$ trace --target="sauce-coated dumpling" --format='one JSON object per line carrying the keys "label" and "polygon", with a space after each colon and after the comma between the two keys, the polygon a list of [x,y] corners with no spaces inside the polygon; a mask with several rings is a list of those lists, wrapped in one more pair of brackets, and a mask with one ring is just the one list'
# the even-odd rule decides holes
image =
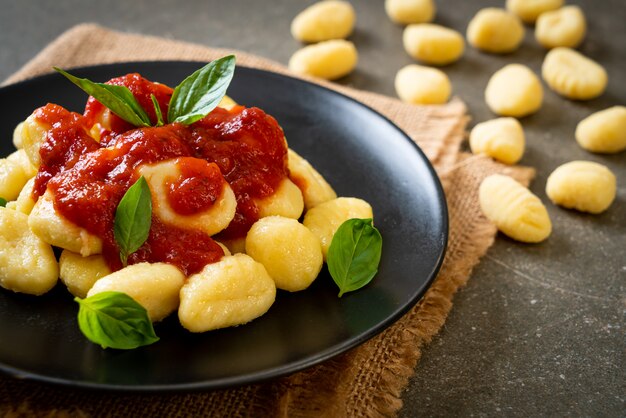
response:
{"label": "sauce-coated dumpling", "polygon": [[245,254],[236,254],[232,256],[225,256],[219,262],[206,265],[202,271],[189,277],[187,282],[180,291],[180,305],[178,311],[179,320],[184,327],[192,332],[205,332],[211,330],[244,324],[264,314],[268,310],[275,300],[276,290],[275,284],[263,265]]}
{"label": "sauce-coated dumpling", "polygon": [[246,253],[264,266],[276,284],[277,288],[293,292],[306,289],[315,279],[321,270],[323,263],[323,256],[320,241],[309,229],[294,219],[275,216],[263,218],[256,222],[249,231],[246,238]]}
{"label": "sauce-coated dumpling", "polygon": [[356,18],[354,10],[351,4],[347,1],[333,0],[324,0],[316,3],[308,7],[298,14],[293,20],[291,24],[291,33],[295,39],[304,42],[318,42],[336,39],[342,39],[347,37],[352,33]]}
{"label": "sauce-coated dumpling", "polygon": [[25,214],[6,208],[0,207],[0,286],[16,292],[38,295],[45,293],[57,284],[58,276],[58,265],[51,247],[32,233],[28,226],[28,218]]}
{"label": "sauce-coated dumpling", "polygon": [[542,66],[542,75],[544,80],[552,90],[567,98],[579,100],[588,100],[597,97],[603,93],[608,83],[608,76],[605,70],[601,65],[589,58],[574,50],[569,48],[560,47],[553,49],[547,53]]}
{"label": "sauce-coated dumpling", "polygon": [[34,167],[38,168],[41,160],[39,152],[41,144],[45,141],[46,133],[51,127],[51,126],[36,119],[34,114],[32,114],[23,122],[21,130],[21,144],[29,159]]}
{"label": "sauce-coated dumpling", "polygon": [[626,106],[616,106],[594,113],[581,121],[577,126],[575,136],[578,143],[581,147],[591,152],[606,153],[614,153],[622,151],[626,148]]}
{"label": "sauce-coated dumpling", "polygon": [[337,196],[335,192],[328,182],[323,177],[310,163],[299,155],[294,150],[288,149],[288,166],[290,173],[290,179],[297,185],[301,192],[304,200],[304,208],[307,210],[319,204],[336,198]]}

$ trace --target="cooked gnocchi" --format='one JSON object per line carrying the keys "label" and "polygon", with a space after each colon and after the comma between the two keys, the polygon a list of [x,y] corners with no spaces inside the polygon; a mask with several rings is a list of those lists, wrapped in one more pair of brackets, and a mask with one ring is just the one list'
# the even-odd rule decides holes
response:
{"label": "cooked gnocchi", "polygon": [[295,39],[304,42],[318,42],[336,39],[343,39],[347,37],[352,33],[355,23],[356,17],[354,9],[350,3],[346,1],[336,0],[320,1],[308,7],[298,14],[293,20],[291,24],[291,33]]}
{"label": "cooked gnocchi", "polygon": [[304,201],[302,193],[298,187],[290,180],[287,178],[281,182],[279,186],[273,194],[257,202],[259,217],[276,216],[281,216],[296,219],[300,218],[304,207]]}
{"label": "cooked gnocchi", "polygon": [[521,18],[525,23],[534,23],[541,15],[551,11],[559,9],[563,4],[565,0],[506,0],[506,9],[508,10]]}
{"label": "cooked gnocchi", "polygon": [[559,47],[551,50],[547,54],[542,65],[542,75],[544,80],[552,90],[567,98],[578,100],[588,100],[600,96],[606,88],[608,81],[608,76],[604,68],[598,63],[576,51],[569,48]]}
{"label": "cooked gnocchi", "polygon": [[518,241],[529,243],[538,243],[548,238],[551,233],[552,227],[548,213],[541,200],[526,188],[509,176],[495,174],[484,179],[479,188],[479,200],[482,211],[487,218],[492,221],[501,232]]}
{"label": "cooked gnocchi", "polygon": [[434,0],[385,0],[385,10],[389,18],[394,22],[400,24],[411,24],[431,22],[436,14],[436,6]]}
{"label": "cooked gnocchi", "polygon": [[593,214],[597,214],[607,210],[616,197],[616,177],[608,168],[598,163],[587,161],[573,161],[560,166],[551,173],[546,184],[546,193],[553,203],[563,207]]}
{"label": "cooked gnocchi", "polygon": [[522,117],[533,113],[539,110],[542,104],[543,98],[543,89],[537,76],[526,66],[519,64],[509,64],[493,74],[489,81],[485,91],[485,99],[488,106],[492,112],[503,116]]}
{"label": "cooked gnocchi", "polygon": [[32,196],[33,189],[34,185],[34,178],[30,178],[18,195],[17,200],[13,201],[7,203],[6,207],[23,213],[29,216],[36,202],[35,201]]}
{"label": "cooked gnocchi", "polygon": [[413,104],[443,104],[447,102],[451,94],[452,88],[450,81],[446,74],[439,69],[411,64],[406,66],[399,70],[395,78],[395,88],[396,92],[402,101]]}
{"label": "cooked gnocchi", "polygon": [[358,57],[357,49],[352,42],[344,40],[330,40],[307,46],[295,52],[289,60],[289,69],[297,73],[330,80],[334,80],[347,75],[353,71],[357,64]]}
{"label": "cooked gnocchi", "polygon": [[403,44],[407,53],[416,59],[429,64],[440,65],[445,65],[457,61],[463,53],[464,49],[464,39],[457,31],[439,25],[423,23],[425,24],[413,24],[406,27],[403,33]]}
{"label": "cooked gnocchi", "polygon": [[99,255],[93,255],[85,257],[67,250],[63,250],[59,259],[59,277],[66,286],[72,295],[84,299],[97,280],[112,273],[103,256]]}
{"label": "cooked gnocchi", "polygon": [[477,124],[470,132],[469,141],[471,151],[475,154],[485,154],[497,160],[506,164],[514,164],[520,160],[524,152],[525,144],[525,136],[522,126],[517,119],[508,117],[495,119]]}
{"label": "cooked gnocchi", "polygon": [[2,158],[0,161],[0,196],[7,200],[15,200],[29,179],[29,176],[25,172],[20,162],[6,158]]}
{"label": "cooked gnocchi", "polygon": [[304,208],[307,210],[320,204],[338,197],[333,189],[323,177],[312,165],[293,150],[289,148],[288,153],[288,165],[292,182],[296,184],[302,193]]}
{"label": "cooked gnocchi", "polygon": [[469,43],[476,48],[491,53],[509,53],[515,51],[519,47],[523,40],[525,31],[523,25],[517,16],[503,9],[495,8],[486,8],[479,11],[471,20],[467,29],[467,38]]}
{"label": "cooked gnocchi", "polygon": [[581,43],[585,36],[586,32],[586,20],[583,12],[578,6],[572,5],[541,14],[537,20],[535,30],[535,38],[541,45],[547,48],[564,47],[575,48]]}
{"label": "cooked gnocchi", "polygon": [[600,153],[614,153],[622,151],[626,148],[626,106],[616,106],[594,113],[581,121],[577,126],[575,134],[576,140],[581,147],[589,151]]}
{"label": "cooked gnocchi", "polygon": [[24,126],[24,122],[20,122],[15,128],[13,134],[13,138],[12,136],[13,143],[16,149],[21,149],[23,145],[22,144],[22,130]]}

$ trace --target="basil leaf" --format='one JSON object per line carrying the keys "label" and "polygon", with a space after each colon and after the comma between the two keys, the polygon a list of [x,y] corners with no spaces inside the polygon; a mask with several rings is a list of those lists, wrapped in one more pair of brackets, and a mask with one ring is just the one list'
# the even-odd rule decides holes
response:
{"label": "basil leaf", "polygon": [[151,193],[145,178],[142,176],[129,188],[119,203],[116,210],[114,222],[114,237],[120,249],[120,258],[124,266],[126,265],[128,256],[137,250],[147,240],[151,225],[152,206]]}
{"label": "basil leaf", "polygon": [[150,121],[148,116],[145,111],[137,101],[130,90],[124,86],[111,85],[93,82],[87,79],[83,79],[76,77],[57,67],[53,67],[56,71],[60,73],[88,94],[92,96],[102,104],[108,108],[116,115],[135,126],[150,126]]}
{"label": "basil leaf", "polygon": [[7,200],[1,197],[0,198],[0,207],[6,207],[7,202],[8,204]]}
{"label": "basil leaf", "polygon": [[156,126],[163,126],[164,124],[163,118],[159,103],[154,95],[155,94],[151,94],[151,98],[154,108],[157,119],[157,123]]}
{"label": "basil leaf", "polygon": [[216,107],[224,96],[232,78],[235,68],[235,57],[230,55],[211,62],[195,72],[184,80],[175,88],[169,104],[168,117],[169,123],[177,122],[188,125],[202,119]]}
{"label": "basil leaf", "polygon": [[159,340],[155,333],[145,308],[125,293],[108,291],[96,294],[85,299],[75,298],[79,305],[78,322],[81,332],[91,341],[102,346],[102,348],[131,349],[151,344]]}
{"label": "basil leaf", "polygon": [[339,297],[348,292],[360,289],[371,281],[378,271],[382,248],[382,238],[380,233],[372,224],[372,219],[350,219],[343,223],[337,230],[332,239],[327,256],[327,263],[330,274],[340,290]]}

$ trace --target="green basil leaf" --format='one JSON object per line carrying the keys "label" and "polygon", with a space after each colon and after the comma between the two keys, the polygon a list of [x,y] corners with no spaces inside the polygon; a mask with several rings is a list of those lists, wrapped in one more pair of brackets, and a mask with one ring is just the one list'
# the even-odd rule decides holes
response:
{"label": "green basil leaf", "polygon": [[81,332],[91,341],[102,346],[102,348],[131,349],[151,344],[159,340],[155,333],[145,308],[125,293],[108,291],[96,294],[85,299],[75,298],[79,305],[78,322]]}
{"label": "green basil leaf", "polygon": [[155,94],[151,94],[151,98],[154,108],[157,119],[157,125],[155,126],[163,126],[164,124],[163,118],[159,103],[154,95]]}
{"label": "green basil leaf", "polygon": [[83,79],[76,77],[57,67],[53,67],[56,71],[60,73],[88,94],[92,96],[102,104],[108,108],[116,115],[135,126],[150,126],[150,121],[148,116],[129,89],[124,86],[111,85],[93,82],[87,79]]}
{"label": "green basil leaf", "polygon": [[8,204],[7,200],[1,197],[0,198],[0,207],[6,207],[7,202]]}
{"label": "green basil leaf", "polygon": [[359,289],[368,284],[377,273],[382,251],[382,238],[380,233],[372,224],[372,219],[350,219],[343,223],[337,230],[332,239],[327,256],[327,263],[330,274],[340,290],[339,298],[345,293]]}
{"label": "green basil leaf", "polygon": [[151,225],[152,206],[151,193],[148,185],[143,175],[129,188],[119,203],[116,210],[114,222],[114,236],[117,243],[120,248],[120,258],[123,264],[126,265],[128,256],[137,250],[147,240]]}
{"label": "green basil leaf", "polygon": [[203,118],[217,106],[225,94],[235,69],[235,57],[230,55],[211,62],[195,72],[184,80],[175,88],[169,104],[168,119],[170,123],[178,122],[189,125]]}

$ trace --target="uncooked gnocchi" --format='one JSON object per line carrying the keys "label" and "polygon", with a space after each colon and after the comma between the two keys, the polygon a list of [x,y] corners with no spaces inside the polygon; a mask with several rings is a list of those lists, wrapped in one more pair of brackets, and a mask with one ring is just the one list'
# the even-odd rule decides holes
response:
{"label": "uncooked gnocchi", "polygon": [[569,48],[559,47],[553,49],[547,53],[542,66],[542,75],[544,80],[552,90],[567,98],[579,100],[588,100],[600,96],[606,88],[608,81],[608,76],[604,68],[598,63],[576,51]]}
{"label": "uncooked gnocchi", "polygon": [[434,0],[385,0],[385,10],[390,19],[394,22],[400,24],[411,24],[431,22],[435,16],[436,8]]}
{"label": "uncooked gnocchi", "polygon": [[357,50],[352,42],[344,40],[331,40],[307,46],[295,52],[289,61],[289,69],[297,73],[330,80],[334,80],[347,75],[353,71],[357,64],[358,58]]}
{"label": "uncooked gnocchi", "polygon": [[89,296],[108,291],[115,291],[127,294],[146,309],[149,317],[152,322],[160,321],[174,311],[179,306],[179,293],[185,281],[185,277],[181,271],[171,264],[161,263],[140,263],[131,265],[101,278],[97,280],[87,294]]}
{"label": "uncooked gnocchi", "polygon": [[486,8],[481,10],[473,17],[468,26],[466,35],[469,43],[476,48],[492,53],[509,53],[515,51],[520,45],[524,37],[524,29],[523,25],[517,16],[503,9],[495,8]]}
{"label": "uncooked gnocchi", "polygon": [[292,292],[304,290],[315,280],[323,265],[323,257],[320,241],[308,228],[294,219],[277,216],[273,216],[260,219],[254,224],[248,233],[246,239],[246,253],[264,266],[278,288]]}
{"label": "uncooked gnocchi", "polygon": [[290,173],[290,179],[297,185],[301,192],[304,202],[304,208],[307,210],[319,204],[336,198],[337,196],[334,190],[317,170],[306,160],[299,155],[294,150],[288,149],[288,166]]}
{"label": "uncooked gnocchi", "polygon": [[61,280],[66,286],[72,295],[82,298],[84,299],[97,280],[112,273],[105,260],[102,255],[94,255],[85,257],[67,250],[63,250],[59,259],[59,276]]}
{"label": "uncooked gnocchi", "polygon": [[271,306],[275,300],[276,290],[275,284],[263,265],[245,254],[234,254],[236,255],[223,257],[219,262],[206,265],[200,273],[190,276],[180,291],[180,305],[178,311],[179,320],[184,327],[192,332],[201,332],[244,324],[264,314]]}
{"label": "uncooked gnocchi", "polygon": [[588,161],[573,161],[560,166],[551,173],[546,184],[546,193],[553,203],[571,209],[596,214],[603,212],[609,207],[616,197],[616,177],[606,166],[597,163]]}
{"label": "uncooked gnocchi", "polygon": [[489,81],[485,91],[485,99],[488,106],[494,113],[504,116],[521,117],[531,114],[540,109],[543,99],[543,88],[537,76],[526,66],[519,64],[509,64],[493,74]]}
{"label": "uncooked gnocchi", "polygon": [[586,20],[582,11],[577,5],[568,6],[540,15],[536,22],[535,33],[536,40],[543,46],[547,48],[564,47],[576,48],[584,38],[586,31]]}
{"label": "uncooked gnocchi", "polygon": [[626,107],[622,106],[616,106],[594,113],[581,121],[577,126],[575,136],[578,143],[581,147],[591,152],[604,153],[615,153],[626,149]]}
{"label": "uncooked gnocchi", "polygon": [[543,14],[550,11],[558,9],[563,5],[564,0],[506,0],[506,8],[527,23],[533,23]]}
{"label": "uncooked gnocchi", "polygon": [[550,235],[552,228],[551,222],[547,211],[541,200],[526,188],[509,176],[494,174],[484,179],[481,183],[479,190],[479,200],[481,208],[486,217],[494,223],[499,230],[508,236],[518,241],[530,243],[537,243],[543,241]]}
{"label": "uncooked gnocchi", "polygon": [[335,233],[341,224],[346,221],[353,218],[369,219],[373,217],[372,207],[364,200],[356,198],[345,197],[341,197],[321,204],[313,208],[307,212],[304,218],[303,223],[319,240],[322,246],[322,251],[325,259],[333,237]]}
{"label": "uncooked gnocchi", "polygon": [[352,33],[355,23],[356,18],[354,9],[350,3],[346,1],[332,0],[325,0],[314,4],[308,7],[298,14],[293,20],[291,24],[291,33],[295,39],[304,42],[318,42],[336,39],[343,39],[347,37]]}
{"label": "uncooked gnocchi", "polygon": [[497,160],[506,164],[514,164],[520,160],[524,152],[525,144],[525,138],[523,129],[518,120],[514,118],[507,117],[492,120],[477,124],[470,133],[469,140],[471,151],[475,154],[485,154]]}
{"label": "uncooked gnocchi", "polygon": [[406,27],[403,33],[403,44],[406,52],[414,58],[429,64],[442,65],[446,65],[458,60],[464,52],[464,40],[460,33],[454,30],[439,25],[431,24],[413,24]]}
{"label": "uncooked gnocchi", "polygon": [[28,218],[25,214],[0,206],[0,287],[17,292],[38,295],[48,292],[58,281],[58,265],[51,246],[39,239],[28,227]]}
{"label": "uncooked gnocchi", "polygon": [[438,69],[412,64],[406,66],[399,70],[395,78],[395,88],[398,95],[402,101],[413,104],[443,104],[447,102],[451,94],[452,87],[449,79],[445,73]]}

